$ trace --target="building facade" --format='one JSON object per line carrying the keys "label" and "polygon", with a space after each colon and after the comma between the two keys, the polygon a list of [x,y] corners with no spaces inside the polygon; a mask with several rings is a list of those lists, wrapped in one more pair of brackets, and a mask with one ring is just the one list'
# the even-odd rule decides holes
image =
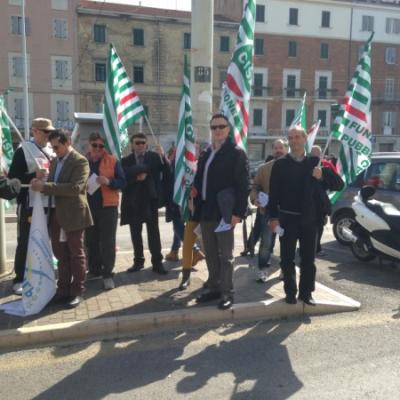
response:
{"label": "building facade", "polygon": [[[133,82],[146,111],[154,132],[164,146],[169,147],[176,140],[179,104],[182,86],[184,55],[188,55],[190,61],[191,43],[191,14],[187,12],[117,4],[83,1],[78,8],[79,53],[81,61],[80,74],[80,112],[101,112],[104,95],[108,52],[110,44],[113,44]],[[218,109],[221,89],[236,38],[238,23],[232,21],[228,18],[216,15],[214,27],[214,69],[213,74],[214,110]],[[145,123],[139,121],[131,131],[149,131]]]}
{"label": "building facade", "polygon": [[[305,0],[301,1],[273,0],[257,0],[255,51],[254,87],[251,105],[250,134],[252,138],[251,154],[267,154],[272,139],[286,132],[305,92],[307,93],[308,118],[308,127],[320,118],[321,126],[316,142],[321,145],[325,144],[333,120],[332,105],[340,102],[344,95],[348,84],[353,74],[364,44],[375,31],[372,47],[372,132],[374,136],[373,151],[400,151],[400,130],[398,122],[400,117],[400,71],[398,59],[400,55],[400,5],[398,1],[359,1]],[[330,149],[337,152],[338,143],[333,142]],[[269,144],[264,147],[265,139]]]}
{"label": "building facade", "polygon": [[[78,97],[78,72],[76,24],[77,19],[75,9],[78,2],[74,0],[36,0],[26,2],[25,16],[26,20],[29,99],[30,106],[29,115],[30,119],[41,116],[51,118],[56,126],[72,129],[73,125],[73,115]],[[1,44],[0,49],[0,58],[2,66],[0,70],[0,94],[4,95],[9,114],[15,122],[18,128],[23,132],[25,111],[23,92],[24,74],[22,51],[22,13],[21,0],[1,0],[0,29]]]}

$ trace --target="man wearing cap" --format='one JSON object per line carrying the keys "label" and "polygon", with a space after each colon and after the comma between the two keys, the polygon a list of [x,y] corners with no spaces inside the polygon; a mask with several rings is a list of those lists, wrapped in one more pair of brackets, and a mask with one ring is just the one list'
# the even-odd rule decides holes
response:
{"label": "man wearing cap", "polygon": [[[37,118],[32,121],[32,128],[31,132],[33,138],[29,141],[22,142],[20,147],[16,150],[7,176],[11,179],[18,178],[22,184],[29,184],[33,178],[45,179],[47,175],[48,169],[53,154],[48,142],[49,133],[55,130],[50,119],[42,118]],[[32,209],[30,203],[29,189],[22,188],[17,198],[17,206],[18,228],[17,245],[15,254],[14,267],[16,276],[13,281],[13,290],[15,294],[22,295],[22,284],[24,277],[28,242]]]}

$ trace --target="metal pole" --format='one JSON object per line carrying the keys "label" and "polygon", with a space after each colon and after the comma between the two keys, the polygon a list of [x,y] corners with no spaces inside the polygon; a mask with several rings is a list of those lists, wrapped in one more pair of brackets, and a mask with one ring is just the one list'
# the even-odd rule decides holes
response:
{"label": "metal pole", "polygon": [[1,237],[0,244],[0,274],[2,274],[6,272],[6,236],[5,221],[4,200],[0,199],[0,239]]}
{"label": "metal pole", "polygon": [[23,47],[24,69],[24,101],[25,105],[24,110],[24,128],[25,130],[24,135],[26,140],[29,140],[29,115],[30,115],[29,111],[28,76],[28,63],[27,56],[26,33],[25,9],[25,0],[22,0],[22,35]]}

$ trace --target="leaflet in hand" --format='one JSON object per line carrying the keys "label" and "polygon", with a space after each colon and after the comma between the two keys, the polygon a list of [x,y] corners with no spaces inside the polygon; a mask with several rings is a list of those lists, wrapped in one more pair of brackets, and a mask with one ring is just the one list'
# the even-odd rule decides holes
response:
{"label": "leaflet in hand", "polygon": [[215,230],[214,232],[216,233],[228,231],[232,229],[232,225],[225,222],[223,218],[222,218],[219,224]]}
{"label": "leaflet in hand", "polygon": [[97,181],[97,179],[98,175],[96,173],[92,173],[89,178],[88,181],[88,186],[87,191],[89,195],[93,195],[93,194],[100,186]]}
{"label": "leaflet in hand", "polygon": [[264,192],[259,192],[257,198],[257,200],[261,207],[266,207],[269,201],[269,195]]}

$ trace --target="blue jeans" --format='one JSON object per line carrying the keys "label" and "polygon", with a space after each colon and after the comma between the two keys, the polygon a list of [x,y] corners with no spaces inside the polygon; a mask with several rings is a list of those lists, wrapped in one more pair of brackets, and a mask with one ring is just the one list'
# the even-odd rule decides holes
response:
{"label": "blue jeans", "polygon": [[260,215],[260,237],[261,239],[259,248],[258,261],[258,266],[259,270],[270,267],[271,249],[271,245],[272,241],[273,233],[270,228],[268,222],[269,218],[269,214]]}

